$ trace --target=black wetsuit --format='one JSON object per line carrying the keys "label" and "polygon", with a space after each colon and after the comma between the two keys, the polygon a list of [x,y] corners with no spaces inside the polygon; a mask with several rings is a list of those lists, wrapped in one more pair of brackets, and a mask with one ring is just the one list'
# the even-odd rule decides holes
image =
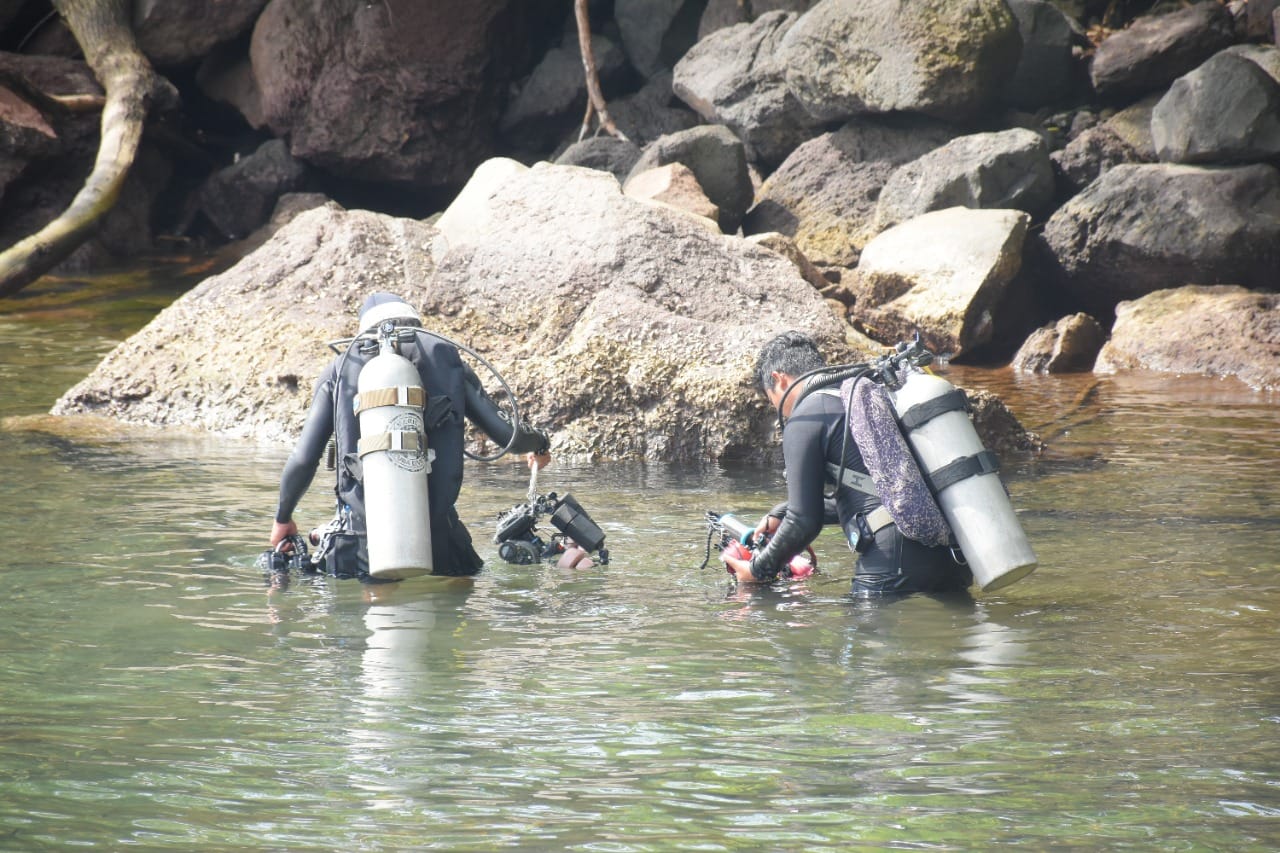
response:
{"label": "black wetsuit", "polygon": [[[825,523],[839,523],[850,543],[857,528],[857,518],[881,506],[879,499],[842,483],[835,493],[834,501],[824,501],[824,492],[832,482],[827,463],[840,464],[842,449],[845,467],[866,475],[867,469],[851,436],[846,442],[846,417],[839,394],[813,391],[796,404],[783,432],[783,450],[788,499],[771,513],[782,519],[777,531],[752,560],[752,572],[760,581],[774,578],[793,557],[814,541]],[[973,583],[969,569],[954,560],[948,548],[927,546],[904,537],[892,523],[875,533],[872,544],[857,560],[853,585],[853,594],[865,597],[922,592],[959,592]]]}
{"label": "black wetsuit", "polygon": [[[415,341],[401,345],[401,353],[416,365],[427,396],[424,418],[428,446],[436,453],[427,479],[434,574],[472,575],[483,565],[454,507],[463,478],[464,417],[504,448],[512,438],[513,425],[483,389],[476,374],[462,362],[455,347],[429,335],[419,334]],[[349,507],[353,531],[358,538],[358,565],[338,568],[339,575],[364,577],[368,570],[364,500],[356,459],[359,424],[352,405],[360,369],[375,353],[361,353],[354,349],[332,361],[320,377],[304,428],[283,470],[276,520],[286,524],[312,481],[330,436],[336,437],[338,462],[337,495],[340,507]],[[509,450],[514,453],[547,452],[548,440],[546,433],[521,423]]]}

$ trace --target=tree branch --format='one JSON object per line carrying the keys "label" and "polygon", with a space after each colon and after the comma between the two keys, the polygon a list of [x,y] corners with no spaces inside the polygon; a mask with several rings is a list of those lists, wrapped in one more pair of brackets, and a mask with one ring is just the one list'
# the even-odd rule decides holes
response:
{"label": "tree branch", "polygon": [[622,140],[628,139],[624,133],[618,129],[610,117],[600,84],[593,53],[588,10],[588,0],[575,0],[575,17],[577,26],[579,43],[588,93],[588,103],[579,137],[579,142],[587,135],[593,113],[598,115],[601,129]]}
{"label": "tree branch", "polygon": [[64,18],[106,94],[102,113],[100,143],[94,166],[81,189],[64,212],[37,233],[26,238],[0,254],[0,297],[14,295],[62,261],[87,239],[103,216],[114,206],[138,150],[147,113],[154,97],[177,98],[170,85],[156,74],[137,47],[129,22],[129,5],[123,0],[53,0],[54,6]]}

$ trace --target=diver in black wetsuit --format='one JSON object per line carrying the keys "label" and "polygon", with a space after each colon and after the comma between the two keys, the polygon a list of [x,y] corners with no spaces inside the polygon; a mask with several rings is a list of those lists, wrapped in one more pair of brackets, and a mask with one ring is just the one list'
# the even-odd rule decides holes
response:
{"label": "diver in black wetsuit", "polygon": [[833,501],[825,499],[827,485],[833,481],[827,465],[843,463],[843,468],[864,474],[868,471],[853,440],[844,441],[847,430],[845,409],[837,390],[798,387],[788,392],[802,375],[825,364],[814,340],[798,332],[787,332],[771,340],[762,350],[756,364],[756,378],[775,409],[781,401],[786,422],[782,440],[788,500],[763,517],[755,532],[771,538],[749,561],[723,553],[721,557],[740,582],[766,583],[774,580],[791,559],[811,544],[825,523],[840,523],[851,546],[860,551],[852,586],[856,597],[873,597],[914,593],[948,593],[965,591],[973,581],[968,568],[956,562],[949,548],[928,546],[904,537],[883,510],[879,499],[843,483],[836,488]]}
{"label": "diver in black wetsuit", "polygon": [[[510,452],[527,454],[529,464],[544,468],[551,460],[547,433],[523,423],[514,426],[483,389],[475,372],[461,361],[457,349],[443,340],[418,334],[412,342],[403,345],[402,352],[417,368],[428,398],[424,419],[428,442],[435,454],[428,480],[434,575],[473,575],[483,563],[454,507],[463,478],[464,417]],[[361,367],[372,357],[353,350],[334,359],[320,376],[304,428],[282,472],[279,500],[270,539],[272,547],[298,532],[292,514],[311,483],[331,435],[336,441],[338,474],[337,492],[340,505],[350,509],[351,525],[359,543],[354,558],[331,570],[342,577],[369,579],[363,489],[355,466],[348,464],[355,456],[360,427],[352,406]],[[362,304],[359,326],[362,333],[376,327],[381,321],[394,320],[400,325],[421,326],[419,313],[395,294],[375,293]]]}

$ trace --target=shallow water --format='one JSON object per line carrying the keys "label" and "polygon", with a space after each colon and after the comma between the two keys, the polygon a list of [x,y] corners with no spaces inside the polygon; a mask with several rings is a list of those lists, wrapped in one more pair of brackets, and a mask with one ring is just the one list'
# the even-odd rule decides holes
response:
{"label": "shallow water", "polygon": [[[1042,564],[1030,578],[964,606],[921,598],[868,607],[847,598],[851,563],[834,532],[819,540],[820,575],[764,592],[735,590],[714,561],[704,569],[706,509],[760,513],[782,494],[778,471],[556,462],[539,485],[574,494],[607,532],[612,563],[585,571],[504,565],[488,541],[495,513],[523,499],[528,480],[520,464],[471,465],[460,509],[488,563],[474,583],[423,579],[370,591],[353,582],[302,580],[272,590],[252,564],[268,529],[285,448],[168,433],[52,433],[24,420],[0,430],[4,597],[0,604],[0,850],[126,849],[167,850],[682,850],[989,849],[1273,850],[1280,846],[1280,681],[1278,677],[1280,400],[1227,381],[1142,376],[1018,379],[1006,373],[956,369],[951,378],[996,391],[1052,444],[1047,458],[1010,465],[1007,482]],[[0,317],[0,417],[41,413],[164,298],[148,290],[140,296]],[[298,513],[318,524],[330,510],[320,481]]]}

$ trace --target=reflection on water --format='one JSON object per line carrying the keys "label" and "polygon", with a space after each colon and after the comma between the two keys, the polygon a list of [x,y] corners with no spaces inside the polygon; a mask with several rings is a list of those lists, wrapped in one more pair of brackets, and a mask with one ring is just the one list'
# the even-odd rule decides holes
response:
{"label": "reflection on water", "polygon": [[[4,598],[1,604],[0,849],[523,850],[698,850],[930,848],[1269,850],[1280,844],[1280,683],[1275,662],[1280,537],[1274,472],[1280,455],[1278,400],[1225,382],[1151,377],[1029,379],[972,371],[961,380],[992,388],[1052,441],[1051,455],[1009,465],[1009,486],[1042,562],[1035,575],[969,603],[916,598],[885,605],[849,599],[850,563],[835,531],[819,540],[821,575],[769,590],[734,589],[714,561],[704,569],[706,509],[761,513],[781,494],[777,471],[556,463],[540,485],[576,496],[608,533],[612,564],[585,571],[503,565],[488,540],[495,514],[522,499],[527,481],[518,463],[471,468],[460,508],[488,563],[475,581],[422,579],[376,589],[314,577],[273,588],[252,565],[264,541],[287,448],[145,432],[50,432],[29,419],[0,428]],[[66,322],[0,319],[0,417],[39,414],[112,343],[76,337]],[[299,519],[322,521],[330,507],[320,483],[299,508]]]}

